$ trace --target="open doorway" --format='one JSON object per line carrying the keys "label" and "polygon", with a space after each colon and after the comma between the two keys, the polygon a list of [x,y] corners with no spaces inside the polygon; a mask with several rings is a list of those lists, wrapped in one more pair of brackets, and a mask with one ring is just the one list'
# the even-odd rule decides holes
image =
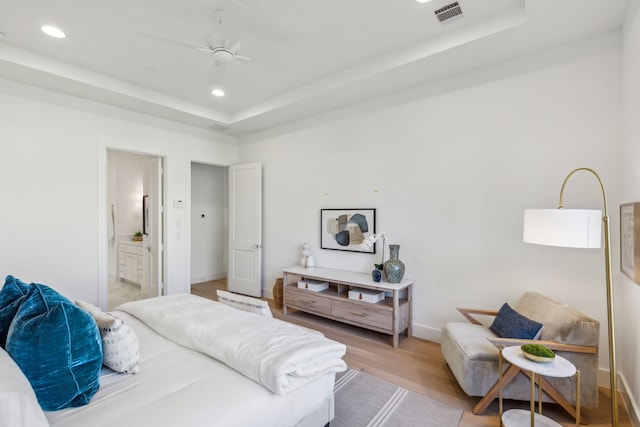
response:
{"label": "open doorway", "polygon": [[220,289],[225,289],[228,265],[228,167],[192,162],[191,167],[191,286],[193,293],[215,299],[215,290]]}
{"label": "open doorway", "polygon": [[163,182],[162,167],[163,161],[162,157],[117,150],[107,150],[107,162],[108,251],[108,309],[112,310],[120,304],[162,294],[163,273],[164,269],[163,244],[164,217],[162,213],[163,197]]}
{"label": "open doorway", "polygon": [[[262,297],[261,259],[262,255],[262,167],[260,163],[235,164],[225,168],[191,162],[191,248],[191,292],[203,296],[216,286],[240,294],[257,297]],[[211,222],[207,220],[207,211],[215,214]],[[224,285],[212,282],[221,280],[225,276]]]}

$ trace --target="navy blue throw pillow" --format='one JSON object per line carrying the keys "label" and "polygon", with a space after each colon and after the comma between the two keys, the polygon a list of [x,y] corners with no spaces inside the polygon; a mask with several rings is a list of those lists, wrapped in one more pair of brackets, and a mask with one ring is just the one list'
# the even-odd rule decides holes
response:
{"label": "navy blue throw pillow", "polygon": [[31,284],[30,289],[13,320],[9,329],[6,344],[6,350],[22,370],[29,381],[43,410],[50,411],[87,404],[99,388],[99,376],[102,363],[102,352],[101,337],[96,323],[91,315],[51,288],[40,284]]}
{"label": "navy blue throw pillow", "polygon": [[29,290],[29,285],[10,275],[7,275],[4,286],[0,290],[0,347],[5,348],[7,335],[10,325],[20,306],[24,300]]}
{"label": "navy blue throw pillow", "polygon": [[500,337],[505,338],[532,339],[537,339],[542,328],[543,324],[532,320],[518,313],[509,306],[508,303],[504,303],[490,327],[490,329]]}

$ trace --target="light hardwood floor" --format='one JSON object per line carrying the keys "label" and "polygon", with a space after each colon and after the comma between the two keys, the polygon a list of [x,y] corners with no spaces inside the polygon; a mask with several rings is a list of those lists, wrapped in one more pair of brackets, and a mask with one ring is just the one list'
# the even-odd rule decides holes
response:
{"label": "light hardwood floor", "polygon": [[[483,415],[473,415],[472,408],[479,401],[479,397],[469,397],[461,390],[441,354],[439,344],[416,338],[401,336],[398,350],[392,347],[390,336],[366,330],[293,310],[289,310],[289,314],[284,316],[282,310],[275,308],[272,300],[266,299],[270,304],[274,317],[307,327],[321,331],[329,338],[343,343],[348,347],[344,359],[349,366],[413,391],[433,398],[465,411],[459,426],[480,427],[488,426],[495,427],[499,426],[498,401],[493,402]],[[610,426],[610,397],[609,390],[600,388],[598,407],[581,409],[590,426],[599,427]],[[217,299],[215,292],[218,289],[226,289],[226,279],[217,281],[205,282],[192,285],[192,293],[211,299]],[[543,408],[545,414],[565,426],[575,426],[575,422],[558,405],[546,404]],[[627,412],[623,406],[619,408],[620,427],[632,427]],[[528,402],[505,401],[505,409],[516,408],[529,409]]]}

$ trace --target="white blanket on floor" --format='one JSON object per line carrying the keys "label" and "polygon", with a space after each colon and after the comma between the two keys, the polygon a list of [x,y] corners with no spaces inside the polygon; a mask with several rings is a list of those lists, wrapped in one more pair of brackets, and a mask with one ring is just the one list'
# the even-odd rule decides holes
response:
{"label": "white blanket on floor", "polygon": [[328,339],[318,332],[283,321],[239,310],[221,303],[188,294],[179,294],[126,303],[116,308],[138,318],[159,334],[181,345],[206,354],[220,361],[277,394],[285,394],[329,372],[341,372],[347,368],[342,358],[346,351],[346,345]]}

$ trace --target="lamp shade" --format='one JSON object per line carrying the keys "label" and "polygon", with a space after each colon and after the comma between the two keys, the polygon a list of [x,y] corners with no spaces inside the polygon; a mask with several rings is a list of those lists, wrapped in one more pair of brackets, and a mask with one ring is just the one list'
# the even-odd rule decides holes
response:
{"label": "lamp shade", "polygon": [[578,248],[601,248],[602,214],[600,210],[570,209],[529,209],[524,212],[523,242],[542,245]]}

